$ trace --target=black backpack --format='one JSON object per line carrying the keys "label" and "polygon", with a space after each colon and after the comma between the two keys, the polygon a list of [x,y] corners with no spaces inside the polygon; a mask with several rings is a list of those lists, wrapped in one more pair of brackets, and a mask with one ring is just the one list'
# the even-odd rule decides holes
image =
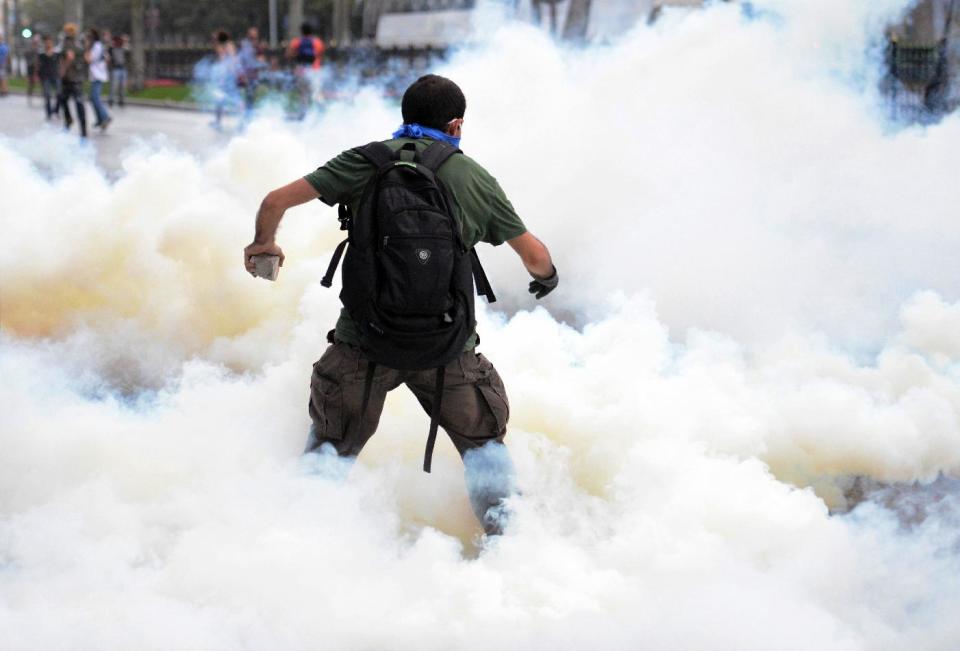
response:
{"label": "black backpack", "polygon": [[[439,140],[418,153],[414,143],[408,143],[395,153],[383,143],[376,142],[354,149],[377,169],[362,195],[353,217],[348,206],[339,204],[341,229],[348,231],[348,238],[337,246],[321,285],[329,287],[344,250],[349,243],[343,263],[341,301],[358,329],[361,349],[369,359],[361,413],[365,414],[376,363],[400,370],[438,369],[424,469],[428,473],[436,433],[446,365],[461,354],[476,325],[473,293],[475,278],[478,295],[485,295],[490,303],[496,300],[474,249],[465,248],[451,198],[435,174],[442,164],[461,151]],[[413,160],[403,159],[403,151],[413,152]]]}

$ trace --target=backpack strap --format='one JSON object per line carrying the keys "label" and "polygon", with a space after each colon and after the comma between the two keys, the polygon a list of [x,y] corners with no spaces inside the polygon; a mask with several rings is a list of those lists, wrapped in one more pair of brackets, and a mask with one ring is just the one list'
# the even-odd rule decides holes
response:
{"label": "backpack strap", "polygon": [[431,411],[431,419],[427,443],[426,445],[423,470],[429,474],[431,470],[432,455],[435,444],[439,423],[438,419],[441,412],[441,403],[444,389],[445,379],[445,366],[441,366],[436,369],[436,378],[433,405]]}
{"label": "backpack strap", "polygon": [[353,151],[364,157],[369,162],[379,171],[388,166],[394,161],[394,153],[391,149],[381,142],[375,141],[361,147],[354,148]]}
{"label": "backpack strap", "polygon": [[[441,166],[452,156],[463,151],[443,141],[434,141],[421,152],[416,159],[418,163],[429,169],[435,174]],[[485,296],[489,304],[497,300],[477,254],[475,249],[471,249],[470,254],[472,271],[478,296]]]}
{"label": "backpack strap", "polygon": [[488,303],[496,302],[496,298],[488,279],[482,266],[475,248],[470,249],[471,264],[474,281],[478,296],[482,296],[486,297]]}
{"label": "backpack strap", "polygon": [[346,247],[349,242],[349,233],[352,227],[352,218],[348,206],[341,202],[338,207],[338,219],[340,222],[340,230],[348,231],[348,237],[338,244],[332,256],[326,272],[321,281],[321,285],[328,288],[332,286],[333,277]]}
{"label": "backpack strap", "polygon": [[[380,142],[372,142],[364,146],[352,149],[373,165],[379,171],[393,163],[394,155],[390,148]],[[333,277],[339,264],[345,248],[349,241],[349,236],[336,247],[327,270],[321,281],[321,285],[328,288],[332,286]],[[348,206],[343,203],[339,203],[339,218],[341,230],[351,231],[351,218]]]}
{"label": "backpack strap", "polygon": [[340,242],[337,246],[334,252],[327,270],[324,276],[321,280],[322,287],[331,288],[333,277],[343,254],[345,248],[349,241],[349,237]]}
{"label": "backpack strap", "polygon": [[434,141],[416,156],[416,162],[428,168],[435,174],[442,165],[452,156],[463,151],[443,141]]}

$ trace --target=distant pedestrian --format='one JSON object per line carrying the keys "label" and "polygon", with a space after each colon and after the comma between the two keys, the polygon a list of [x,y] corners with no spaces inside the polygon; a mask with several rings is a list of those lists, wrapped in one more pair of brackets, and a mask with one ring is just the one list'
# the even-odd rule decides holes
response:
{"label": "distant pedestrian", "polygon": [[110,66],[110,75],[111,81],[108,103],[111,108],[116,100],[120,107],[124,107],[127,79],[127,63],[129,51],[129,39],[125,36],[114,36],[108,50],[108,59]]}
{"label": "distant pedestrian", "polygon": [[84,52],[76,42],[77,29],[74,24],[68,23],[64,28],[64,38],[60,61],[60,68],[61,88],[60,103],[64,116],[64,129],[69,131],[73,122],[69,107],[69,100],[73,98],[79,124],[81,138],[87,138],[87,132],[86,113],[83,96],[84,62]]}
{"label": "distant pedestrian", "polygon": [[264,49],[259,38],[259,33],[257,27],[250,27],[247,31],[247,35],[241,42],[238,58],[239,70],[238,84],[243,89],[244,105],[244,120],[249,119],[253,110],[260,79],[260,73],[266,66],[264,59]]}
{"label": "distant pedestrian", "polygon": [[222,127],[222,118],[227,106],[235,101],[237,92],[238,65],[236,47],[229,33],[224,30],[220,30],[214,33],[214,61],[211,67],[211,77],[210,81],[213,86],[213,91],[215,106],[215,121],[210,125],[219,131]]}
{"label": "distant pedestrian", "polygon": [[301,27],[301,36],[292,40],[288,49],[288,57],[292,59],[298,68],[320,70],[322,63],[325,47],[323,41],[313,34],[313,27],[308,23],[303,23]]}
{"label": "distant pedestrian", "polygon": [[91,27],[88,32],[89,41],[85,57],[89,66],[90,88],[90,99],[96,114],[96,121],[94,126],[106,130],[112,119],[102,102],[101,95],[103,84],[109,81],[106,53],[104,46],[100,39],[100,33],[95,29]]}
{"label": "distant pedestrian", "polygon": [[9,46],[4,42],[4,37],[0,34],[0,97],[4,97],[8,94],[7,77],[7,63],[9,56]]}
{"label": "distant pedestrian", "polygon": [[27,41],[24,58],[27,66],[27,98],[28,106],[32,106],[32,100],[34,91],[39,84],[38,63],[38,56],[41,50],[40,37],[36,35]]}
{"label": "distant pedestrian", "polygon": [[320,83],[320,74],[325,47],[323,41],[318,37],[313,35],[313,27],[308,23],[303,23],[301,27],[301,37],[292,39],[287,51],[287,56],[295,63],[295,74],[300,101],[301,116],[305,115],[313,97],[319,97]]}
{"label": "distant pedestrian", "polygon": [[60,66],[60,55],[55,51],[52,37],[46,34],[43,38],[43,50],[38,56],[38,74],[43,93],[47,120],[51,120],[54,116],[59,114],[60,76],[59,70]]}

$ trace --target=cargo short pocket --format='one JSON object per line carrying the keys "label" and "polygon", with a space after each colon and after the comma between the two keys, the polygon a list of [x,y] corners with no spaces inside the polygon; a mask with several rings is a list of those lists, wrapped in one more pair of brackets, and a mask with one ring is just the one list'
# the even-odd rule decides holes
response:
{"label": "cargo short pocket", "polygon": [[315,434],[318,439],[343,440],[343,397],[342,388],[339,378],[339,362],[334,358],[332,346],[330,351],[314,364],[310,387],[309,412],[312,421]]}
{"label": "cargo short pocket", "polygon": [[483,355],[478,353],[476,357],[477,366],[470,374],[483,402],[489,410],[495,422],[497,436],[502,436],[506,433],[506,429],[509,419],[509,404],[503,382],[495,368]]}

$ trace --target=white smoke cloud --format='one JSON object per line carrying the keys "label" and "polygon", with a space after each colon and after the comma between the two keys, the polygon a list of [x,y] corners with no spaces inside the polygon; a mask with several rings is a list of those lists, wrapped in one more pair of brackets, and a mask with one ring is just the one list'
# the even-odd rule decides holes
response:
{"label": "white smoke cloud", "polygon": [[[334,460],[302,461],[309,371],[339,310],[338,298],[317,282],[340,234],[332,211],[318,203],[288,213],[279,239],[289,258],[275,285],[249,278],[239,261],[264,192],[303,174],[340,150],[388,134],[399,118],[374,92],[332,105],[323,117],[296,127],[265,116],[219,151],[197,158],[169,148],[133,150],[114,181],[83,160],[66,165],[44,138],[0,143],[0,216],[7,242],[0,249],[0,414],[0,627],[10,648],[406,648],[951,649],[960,635],[957,544],[960,539],[960,275],[956,260],[960,122],[955,116],[932,128],[895,131],[883,123],[868,85],[870,36],[902,3],[770,3],[760,8],[779,18],[748,22],[732,6],[672,15],[612,46],[569,53],[535,31],[508,26],[443,71],[463,85],[469,99],[464,148],[497,175],[532,230],[551,246],[563,283],[541,306],[531,310],[521,267],[507,249],[481,250],[506,311],[480,310],[483,349],[501,371],[512,399],[510,443],[522,491],[512,528],[505,537],[480,549],[456,452],[440,441],[432,475],[418,471],[427,419],[404,391],[392,393],[378,433],[344,483]],[[907,489],[873,488],[876,482],[920,482]]]}

